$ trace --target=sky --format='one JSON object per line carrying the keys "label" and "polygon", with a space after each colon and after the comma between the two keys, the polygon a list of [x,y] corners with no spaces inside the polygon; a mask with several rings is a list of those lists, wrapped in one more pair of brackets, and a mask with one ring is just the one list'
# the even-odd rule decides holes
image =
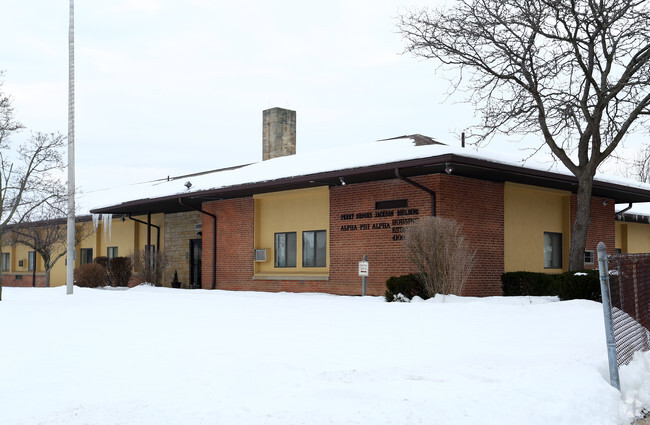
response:
{"label": "sky", "polygon": [[[76,184],[82,195],[133,183],[262,160],[262,111],[275,106],[297,111],[297,153],[417,133],[427,135],[449,144],[460,144],[460,132],[477,122],[471,105],[462,102],[463,94],[449,95],[450,83],[437,73],[434,63],[403,54],[403,42],[395,27],[400,11],[435,2],[420,0],[352,0],[323,2],[190,0],[180,3],[167,0],[118,0],[107,2],[75,1],[75,116]],[[68,133],[68,0],[0,0],[1,19],[0,70],[5,70],[3,90],[13,96],[16,116],[27,128],[17,139],[34,131]],[[518,138],[501,137],[487,148],[514,152],[523,147]]]}

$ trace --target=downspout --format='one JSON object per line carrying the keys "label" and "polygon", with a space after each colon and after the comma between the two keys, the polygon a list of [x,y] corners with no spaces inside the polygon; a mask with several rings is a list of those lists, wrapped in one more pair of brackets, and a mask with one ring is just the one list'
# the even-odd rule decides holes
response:
{"label": "downspout", "polygon": [[434,191],[404,176],[400,175],[399,169],[396,167],[395,172],[396,177],[417,188],[426,192],[430,194],[431,198],[431,216],[436,216],[436,195]]}
{"label": "downspout", "polygon": [[[160,227],[156,225],[139,220],[134,218],[129,213],[128,218],[136,222],[150,226],[156,228],[157,232],[157,236],[156,240],[157,242],[156,246],[159,251],[160,247]],[[148,240],[148,244],[150,245],[150,240]]]}
{"label": "downspout", "polygon": [[180,205],[184,207],[192,209],[201,213],[208,216],[212,217],[213,223],[213,229],[212,234],[213,240],[212,271],[213,269],[212,278],[212,289],[216,289],[217,255],[217,216],[202,209],[183,203],[182,197],[178,199]]}
{"label": "downspout", "polygon": [[627,207],[620,211],[615,214],[618,217],[620,217],[620,220],[623,220],[623,215],[624,213],[632,208],[633,204],[634,203],[630,202]]}

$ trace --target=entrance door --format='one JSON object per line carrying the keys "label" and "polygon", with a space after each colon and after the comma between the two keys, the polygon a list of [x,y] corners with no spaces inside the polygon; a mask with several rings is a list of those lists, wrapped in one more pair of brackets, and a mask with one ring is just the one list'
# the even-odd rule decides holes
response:
{"label": "entrance door", "polygon": [[201,288],[201,269],[202,247],[202,239],[190,239],[190,288]]}

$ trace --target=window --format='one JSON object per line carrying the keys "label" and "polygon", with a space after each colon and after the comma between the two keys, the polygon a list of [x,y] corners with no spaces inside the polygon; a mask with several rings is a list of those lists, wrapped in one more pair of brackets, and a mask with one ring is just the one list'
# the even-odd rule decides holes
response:
{"label": "window", "polygon": [[288,232],[284,233],[275,233],[275,267],[296,267],[296,232]]}
{"label": "window", "polygon": [[92,248],[81,248],[80,251],[80,263],[81,265],[86,264],[91,264],[93,260],[93,252]]}
{"label": "window", "polygon": [[320,230],[318,231],[307,231],[303,232],[303,267],[326,267],[326,247],[327,245],[326,230]]}
{"label": "window", "polygon": [[587,265],[593,265],[594,263],[595,258],[594,251],[592,250],[586,250],[584,253],[584,263]]}
{"label": "window", "polygon": [[36,260],[36,252],[34,251],[29,251],[28,254],[28,269],[29,271],[33,271],[35,270]]}
{"label": "window", "polygon": [[561,269],[562,267],[562,234],[560,233],[544,232],[544,268]]}
{"label": "window", "polygon": [[108,259],[112,259],[118,257],[118,247],[107,247],[107,257]]}
{"label": "window", "polygon": [[1,264],[0,264],[2,272],[3,271],[9,271],[10,269],[10,253],[2,253]]}

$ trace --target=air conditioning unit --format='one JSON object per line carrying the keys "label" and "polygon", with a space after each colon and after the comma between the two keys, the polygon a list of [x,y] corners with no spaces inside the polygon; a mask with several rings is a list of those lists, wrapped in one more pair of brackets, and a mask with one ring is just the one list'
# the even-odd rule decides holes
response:
{"label": "air conditioning unit", "polygon": [[267,249],[255,249],[255,262],[266,262],[267,260]]}

